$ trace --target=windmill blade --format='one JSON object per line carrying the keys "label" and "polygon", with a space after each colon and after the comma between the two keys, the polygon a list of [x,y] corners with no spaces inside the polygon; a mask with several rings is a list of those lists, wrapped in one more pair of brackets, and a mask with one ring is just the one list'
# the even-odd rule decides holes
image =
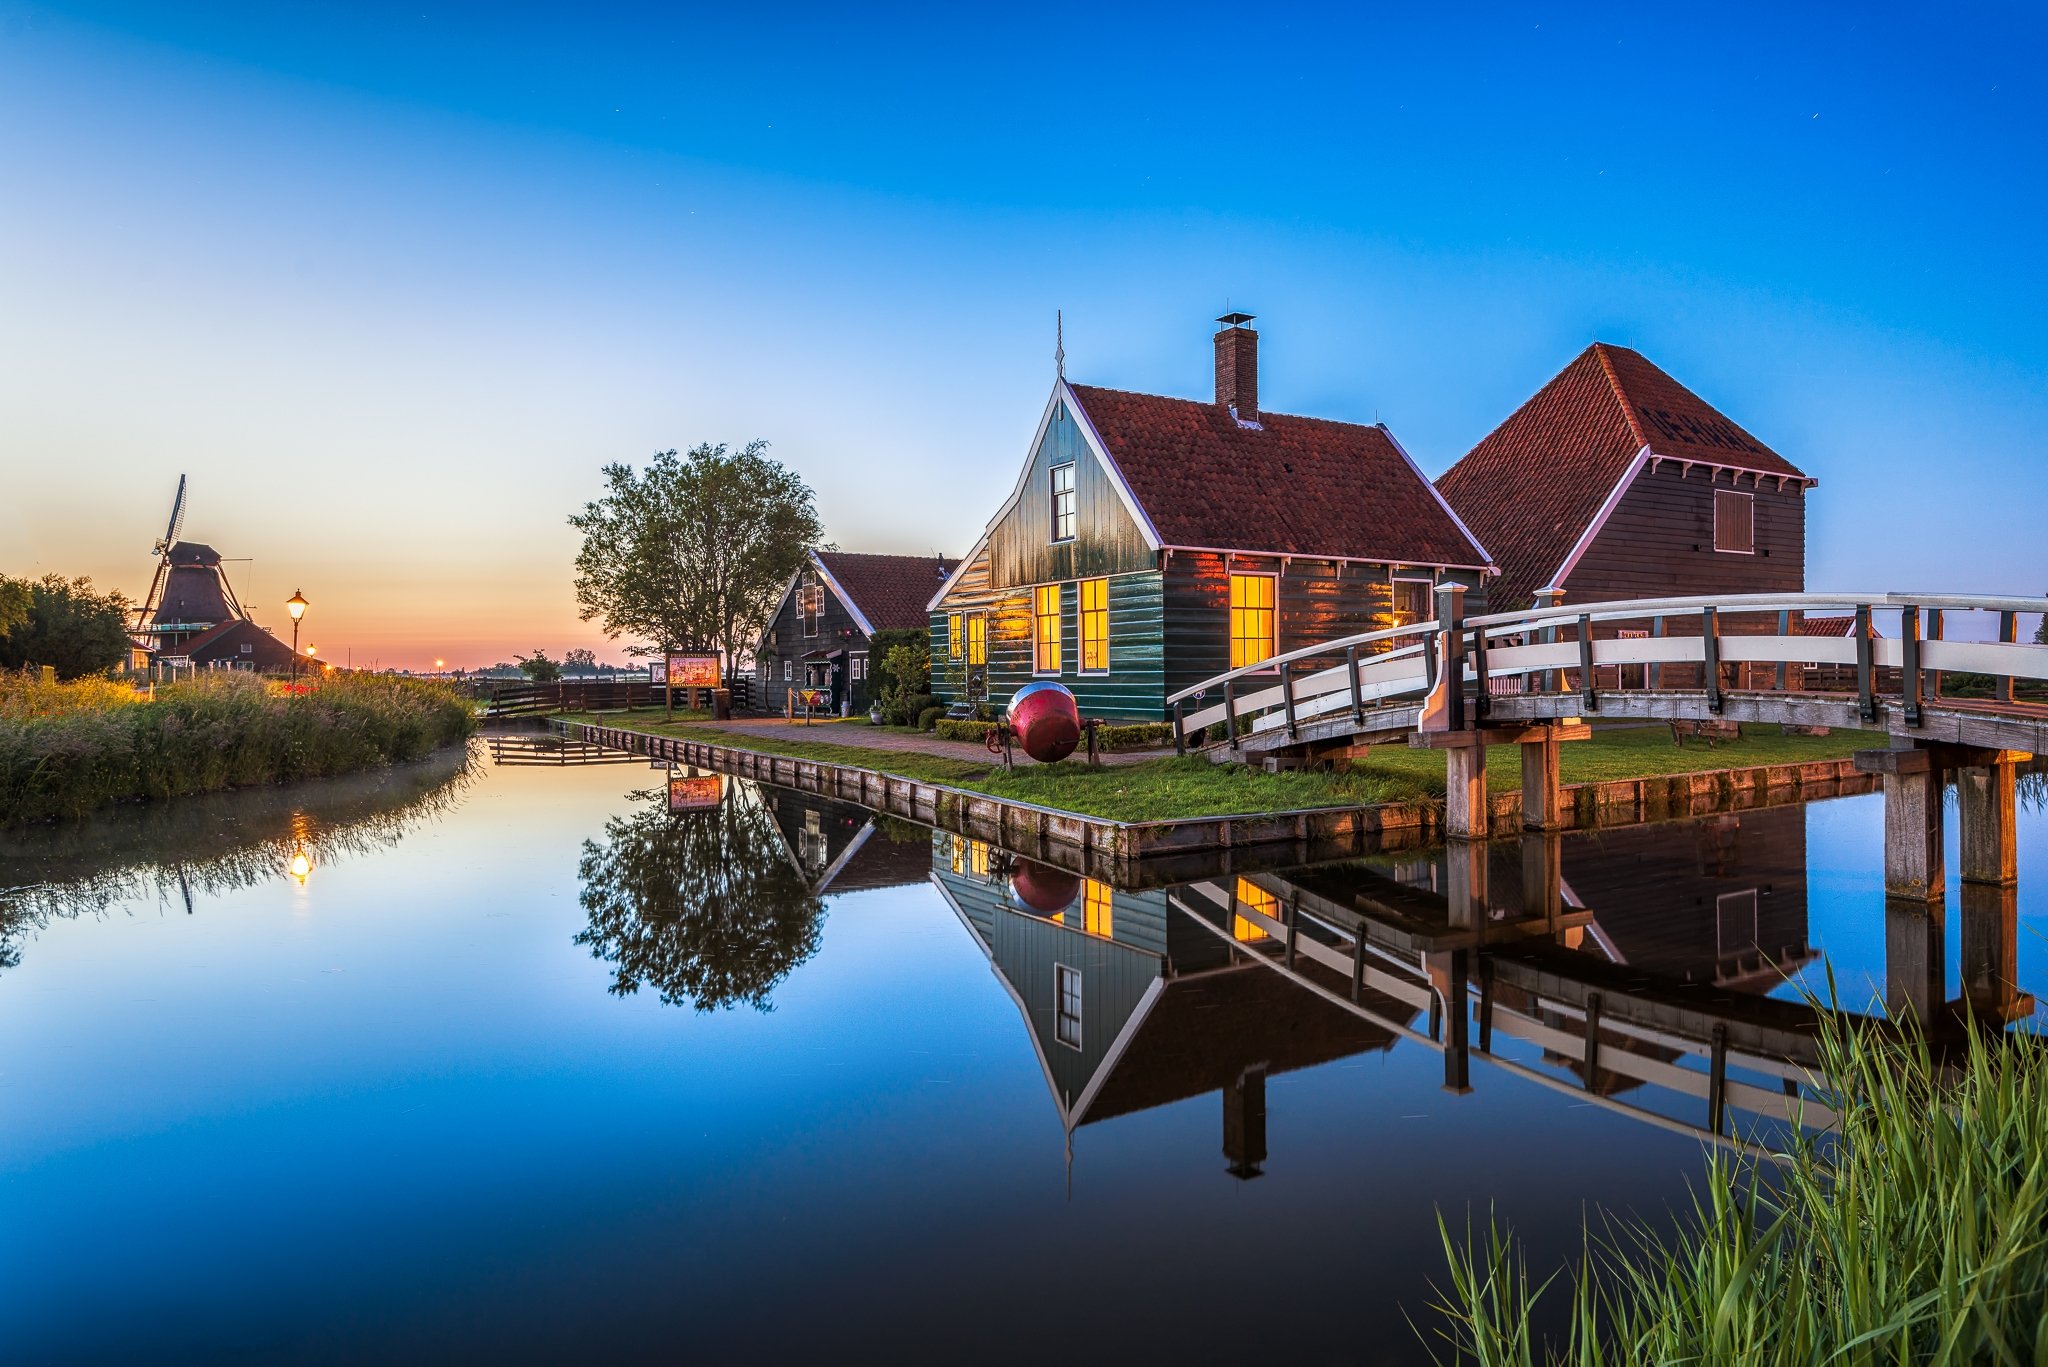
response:
{"label": "windmill blade", "polygon": [[164,537],[160,544],[159,553],[167,551],[169,547],[175,543],[182,527],[186,504],[187,476],[181,473],[179,480],[173,506]]}

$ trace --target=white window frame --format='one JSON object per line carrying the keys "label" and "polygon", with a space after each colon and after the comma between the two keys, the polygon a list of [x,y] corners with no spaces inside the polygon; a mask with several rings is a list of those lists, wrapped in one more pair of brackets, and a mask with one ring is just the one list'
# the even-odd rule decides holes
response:
{"label": "white window frame", "polygon": [[[1756,555],[1756,540],[1755,497],[1753,493],[1744,493],[1738,490],[1715,488],[1713,492],[1713,551],[1718,554]],[[1749,550],[1742,550],[1721,546],[1721,520],[1722,498],[1730,496],[1744,500],[1748,513]]]}
{"label": "white window frame", "polygon": [[799,613],[803,626],[803,636],[808,639],[818,637],[821,628],[823,584],[807,584],[799,587]]}
{"label": "white window frame", "polygon": [[[1109,579],[1106,575],[1076,580],[1076,673],[1080,675],[1099,676],[1112,673],[1112,642]],[[1100,583],[1103,587],[1102,625],[1102,665],[1091,669],[1087,663],[1087,635],[1084,587],[1091,583]]]}
{"label": "white window frame", "polygon": [[793,668],[794,662],[786,657],[783,661],[783,682],[787,683],[792,682],[794,677]]}
{"label": "white window frame", "polygon": [[[1083,976],[1080,970],[1061,963],[1055,963],[1054,997],[1055,1038],[1061,1044],[1079,1051],[1084,1047],[1083,999]],[[1071,990],[1072,1011],[1067,1010],[1070,984]],[[1070,1022],[1072,1038],[1067,1038]]]}
{"label": "white window frame", "polygon": [[[1078,491],[1077,462],[1070,461],[1050,467],[1048,471],[1049,517],[1050,544],[1063,544],[1075,540],[1078,523]],[[1068,518],[1070,525],[1065,534],[1061,534],[1060,496],[1064,492],[1069,500]],[[1063,491],[1057,486],[1061,472],[1069,473],[1069,487]]]}
{"label": "white window frame", "polygon": [[[1032,670],[1034,677],[1057,678],[1063,674],[1066,654],[1064,647],[1065,599],[1062,583],[1034,585],[1032,590],[1031,637]],[[1041,618],[1038,608],[1038,597],[1041,591],[1050,588],[1055,592],[1058,606],[1054,615],[1057,635],[1055,648],[1060,658],[1051,669],[1044,668],[1040,655],[1039,625]]]}
{"label": "white window frame", "polygon": [[[1717,895],[1715,923],[1717,958],[1731,958],[1759,948],[1760,932],[1760,896],[1757,887]],[[1742,914],[1746,914],[1748,941],[1731,948],[1727,941],[1727,917],[1730,909],[1739,904],[1745,905]]]}
{"label": "white window frame", "polygon": [[1255,673],[1278,673],[1278,665],[1269,663],[1281,653],[1279,649],[1278,590],[1281,574],[1274,572],[1230,569],[1226,566],[1225,577],[1226,599],[1226,660],[1229,660],[1236,638],[1231,614],[1236,610],[1229,600],[1229,581],[1235,578],[1264,578],[1273,582],[1273,592],[1271,649],[1265,660],[1250,666],[1231,665],[1233,669],[1244,668]]}
{"label": "white window frame", "polygon": [[866,677],[866,670],[868,658],[867,654],[862,652],[855,652],[850,655],[850,681],[864,681]]}

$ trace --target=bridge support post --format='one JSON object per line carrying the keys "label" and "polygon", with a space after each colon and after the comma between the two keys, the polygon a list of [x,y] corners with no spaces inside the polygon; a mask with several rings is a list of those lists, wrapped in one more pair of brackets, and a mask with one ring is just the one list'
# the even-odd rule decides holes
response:
{"label": "bridge support post", "polygon": [[1546,727],[1539,738],[1521,741],[1521,824],[1525,831],[1554,831],[1562,828],[1560,770],[1561,743],[1556,727]]}
{"label": "bridge support post", "polygon": [[1487,789],[1485,733],[1473,731],[1455,732],[1444,740],[1459,742],[1444,744],[1447,772],[1445,834],[1452,839],[1485,840],[1490,832],[1490,803]]}
{"label": "bridge support post", "polygon": [[1926,747],[1857,752],[1855,759],[1857,770],[1882,774],[1884,799],[1884,882],[1886,897],[1940,903],[1945,891],[1944,828],[1942,765],[1936,753]]}
{"label": "bridge support post", "polygon": [[1443,1032],[1444,1090],[1459,1096],[1472,1091],[1469,1080],[1469,951],[1462,949],[1449,951],[1445,986],[1443,990],[1444,1027]]}
{"label": "bridge support post", "polygon": [[1465,930],[1482,930],[1489,920],[1488,847],[1485,842],[1455,839],[1448,842],[1445,858],[1446,875],[1445,884],[1448,923],[1453,928]]}
{"label": "bridge support post", "polygon": [[1243,1071],[1232,1086],[1223,1089],[1223,1152],[1228,1162],[1227,1172],[1243,1181],[1260,1176],[1267,1157],[1266,1126],[1266,1067],[1261,1065]]}
{"label": "bridge support post", "polygon": [[1887,897],[1885,908],[1885,997],[1887,1009],[1895,1015],[1910,1011],[1922,1025],[1933,1025],[1945,1000],[1945,904],[1937,899]]}
{"label": "bridge support post", "polygon": [[1966,883],[2006,886],[2017,882],[2017,754],[2001,754],[1990,764],[1959,769],[1957,779],[1962,880]]}
{"label": "bridge support post", "polygon": [[2017,987],[2017,887],[1964,882],[1961,891],[1961,985],[1972,1015],[2008,1023],[2033,1013],[2034,999]]}
{"label": "bridge support post", "polygon": [[1522,877],[1522,908],[1524,917],[1554,925],[1561,919],[1564,911],[1562,892],[1561,838],[1552,833],[1538,835],[1521,841]]}

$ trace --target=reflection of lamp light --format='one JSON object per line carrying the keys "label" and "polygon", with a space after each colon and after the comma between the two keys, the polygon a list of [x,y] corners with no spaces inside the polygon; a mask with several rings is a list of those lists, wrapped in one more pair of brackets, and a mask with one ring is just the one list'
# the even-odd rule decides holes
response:
{"label": "reflection of lamp light", "polygon": [[289,873],[301,886],[305,884],[312,868],[312,862],[306,849],[302,845],[294,853],[288,866]]}

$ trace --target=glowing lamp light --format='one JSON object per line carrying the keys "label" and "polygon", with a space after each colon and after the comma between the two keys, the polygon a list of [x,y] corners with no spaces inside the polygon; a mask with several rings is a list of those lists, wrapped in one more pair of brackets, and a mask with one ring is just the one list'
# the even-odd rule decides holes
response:
{"label": "glowing lamp light", "polygon": [[318,649],[314,646],[308,644],[304,652],[306,656],[310,658],[316,655]]}
{"label": "glowing lamp light", "polygon": [[296,623],[302,618],[309,604],[299,591],[295,590],[294,594],[285,604],[292,620]]}

